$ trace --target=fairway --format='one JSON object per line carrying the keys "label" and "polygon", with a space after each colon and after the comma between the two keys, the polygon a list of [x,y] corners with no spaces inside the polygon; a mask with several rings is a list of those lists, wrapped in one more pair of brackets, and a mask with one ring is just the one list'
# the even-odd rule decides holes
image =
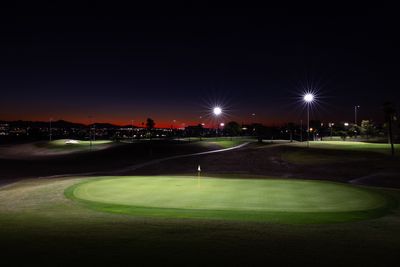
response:
{"label": "fairway", "polygon": [[140,216],[152,216],[174,218],[194,218],[248,220],[288,222],[332,222],[364,219],[378,216],[387,209],[388,202],[386,198],[381,195],[365,189],[337,183],[305,180],[257,179],[231,179],[184,177],[159,176],[155,177],[101,177],[83,182],[66,189],[66,196],[79,201],[90,207],[104,211],[130,214]]}

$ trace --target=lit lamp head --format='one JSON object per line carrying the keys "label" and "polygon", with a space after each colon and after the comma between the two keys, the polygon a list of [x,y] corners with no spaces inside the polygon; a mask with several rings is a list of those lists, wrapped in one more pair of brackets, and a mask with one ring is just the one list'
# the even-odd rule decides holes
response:
{"label": "lit lamp head", "polygon": [[314,95],[312,93],[308,93],[306,94],[305,94],[303,98],[306,103],[310,103],[313,102],[314,98]]}
{"label": "lit lamp head", "polygon": [[222,113],[222,109],[219,107],[214,107],[213,110],[214,115],[218,116]]}

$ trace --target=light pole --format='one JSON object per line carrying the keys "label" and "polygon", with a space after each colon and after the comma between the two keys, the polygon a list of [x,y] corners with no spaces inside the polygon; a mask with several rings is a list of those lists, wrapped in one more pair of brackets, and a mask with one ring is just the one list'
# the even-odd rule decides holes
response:
{"label": "light pole", "polygon": [[353,107],[355,108],[354,109],[355,115],[354,113],[355,118],[354,121],[356,122],[354,122],[357,127],[357,112],[360,107],[361,106],[357,105]]}
{"label": "light pole", "polygon": [[94,122],[93,124],[93,140],[95,143],[96,139],[96,126]]}
{"label": "light pole", "polygon": [[310,123],[310,106],[314,100],[314,95],[311,93],[306,93],[303,98],[307,106],[307,147],[309,147],[309,141]]}
{"label": "light pole", "polygon": [[303,142],[303,120],[301,120],[300,123],[300,141]]}
{"label": "light pole", "polygon": [[[220,116],[222,114],[222,110],[221,107],[217,106],[213,108],[213,112],[216,117]],[[218,136],[218,134],[219,124],[216,130],[216,136]]]}
{"label": "light pole", "polygon": [[329,123],[330,131],[330,139],[332,140],[333,129],[334,123]]}
{"label": "light pole", "polygon": [[91,126],[92,122],[92,116],[88,116],[89,120],[89,135],[90,149],[92,149],[92,124]]}
{"label": "light pole", "polygon": [[49,121],[49,141],[52,141],[52,118],[50,118]]}
{"label": "light pole", "polygon": [[133,144],[134,135],[133,124],[133,120],[131,120],[131,141]]}

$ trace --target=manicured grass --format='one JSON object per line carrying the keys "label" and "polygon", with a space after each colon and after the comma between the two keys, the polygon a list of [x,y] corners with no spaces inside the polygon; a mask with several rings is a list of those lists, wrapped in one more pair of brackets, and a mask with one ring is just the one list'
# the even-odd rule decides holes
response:
{"label": "manicured grass", "polygon": [[66,190],[66,196],[79,201],[92,208],[109,212],[124,213],[142,217],[151,216],[170,218],[189,218],[270,221],[288,223],[323,223],[365,219],[381,215],[387,210],[389,202],[385,197],[367,190],[343,184],[316,181],[269,179],[227,179],[207,178],[163,176],[159,177],[104,177],[84,182]]}

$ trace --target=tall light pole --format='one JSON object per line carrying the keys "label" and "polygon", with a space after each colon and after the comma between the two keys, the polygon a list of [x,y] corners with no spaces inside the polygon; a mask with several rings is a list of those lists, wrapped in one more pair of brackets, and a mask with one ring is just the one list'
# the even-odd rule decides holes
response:
{"label": "tall light pole", "polygon": [[134,136],[133,125],[133,120],[131,120],[131,142],[133,143]]}
{"label": "tall light pole", "polygon": [[309,141],[310,123],[310,106],[314,100],[314,95],[311,93],[306,93],[303,98],[307,106],[307,147],[309,147]]}
{"label": "tall light pole", "polygon": [[88,116],[89,120],[89,137],[90,145],[90,149],[92,149],[92,124],[91,126],[92,122],[92,116]]}
{"label": "tall light pole", "polygon": [[49,141],[52,141],[52,118],[50,118],[49,121]]}
{"label": "tall light pole", "polygon": [[93,141],[96,141],[96,126],[94,122],[93,125]]}
{"label": "tall light pole", "polygon": [[300,120],[300,141],[303,142],[303,120]]}
{"label": "tall light pole", "polygon": [[[213,114],[217,117],[221,115],[222,114],[222,110],[221,107],[217,106],[213,108]],[[218,136],[218,133],[219,125],[218,123],[218,127],[216,131],[216,136]]]}
{"label": "tall light pole", "polygon": [[251,116],[251,122],[249,123],[254,124],[255,120],[256,113],[252,113]]}
{"label": "tall light pole", "polygon": [[330,123],[328,124],[330,128],[330,138],[332,141],[333,129],[334,123]]}
{"label": "tall light pole", "polygon": [[354,110],[355,114],[354,113],[355,118],[354,116],[355,120],[354,118],[354,123],[357,127],[357,112],[360,107],[361,106],[358,105],[354,106]]}

